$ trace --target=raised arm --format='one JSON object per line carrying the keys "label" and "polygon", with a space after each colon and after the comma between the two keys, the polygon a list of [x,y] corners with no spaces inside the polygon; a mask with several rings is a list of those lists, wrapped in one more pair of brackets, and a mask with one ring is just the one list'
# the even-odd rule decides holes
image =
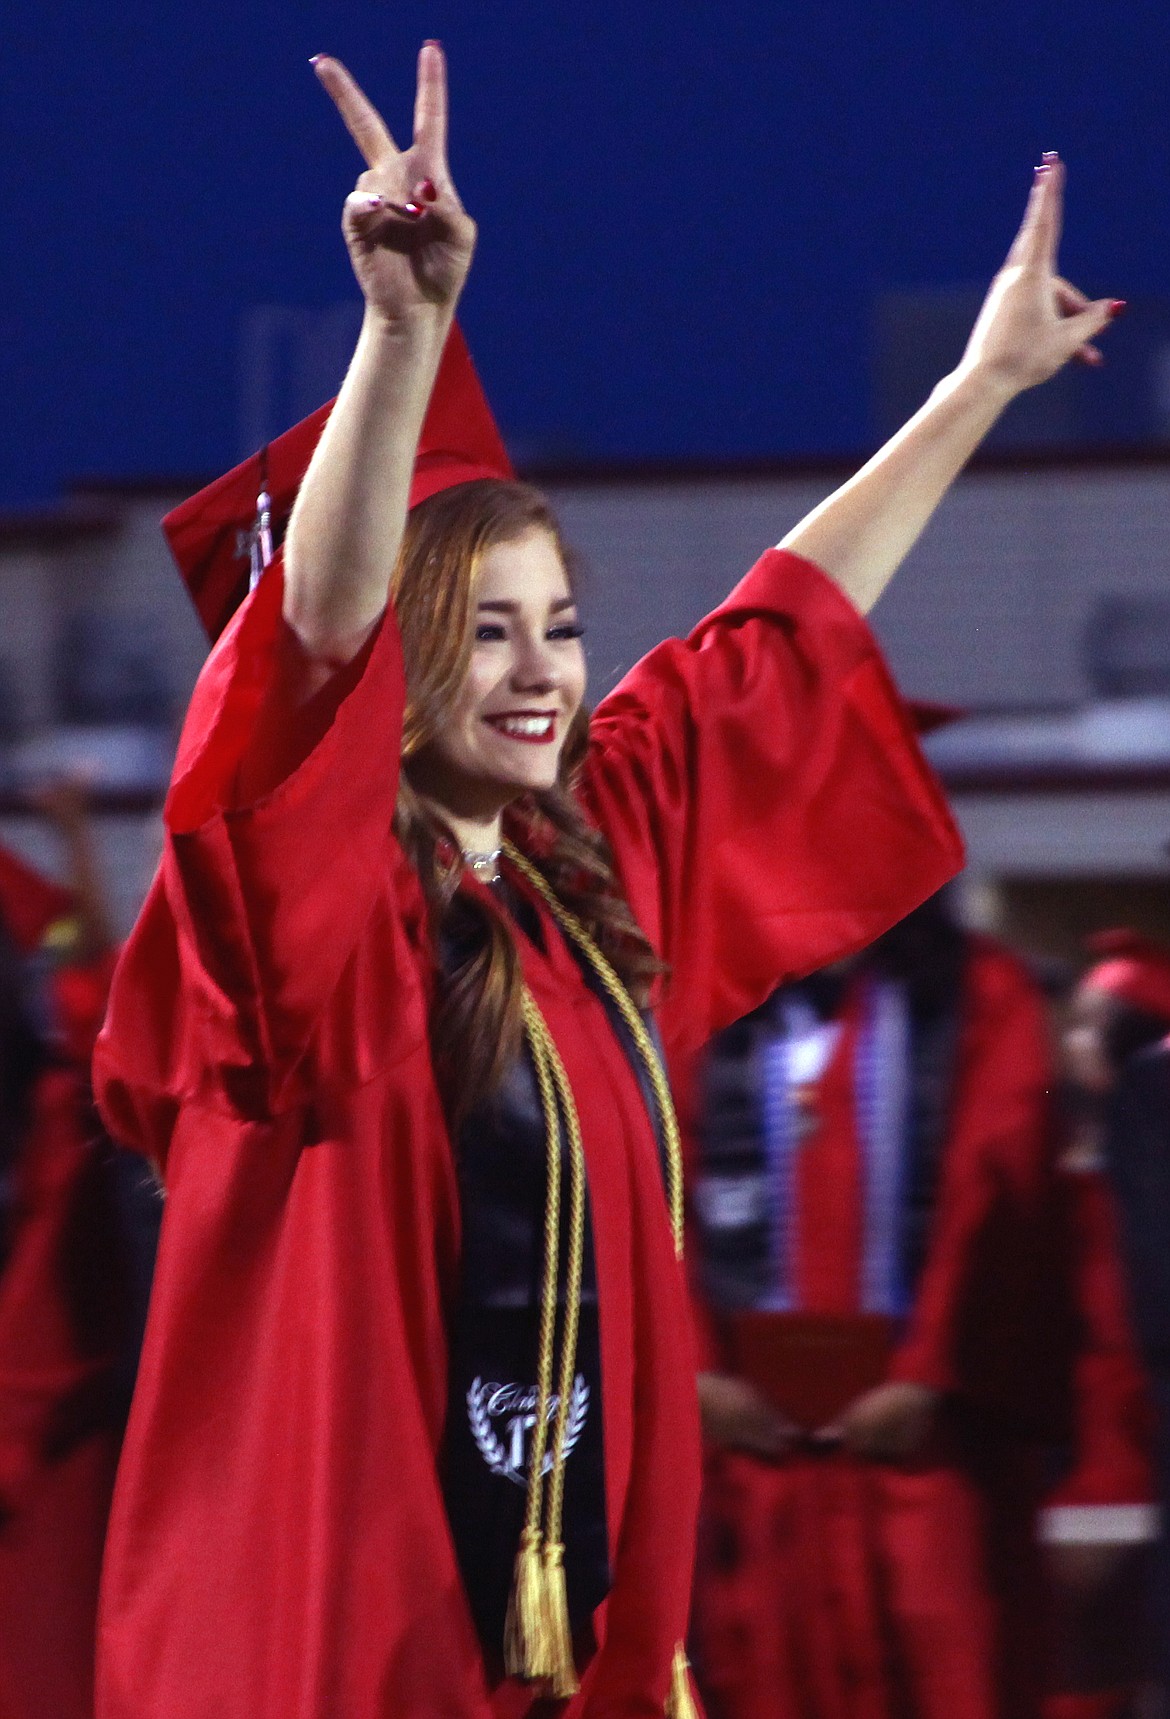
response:
{"label": "raised arm", "polygon": [[54,828],[61,844],[68,882],[76,902],[77,939],[67,956],[74,963],[93,963],[112,953],[117,944],[105,884],[97,856],[88,784],[76,775],[50,782],[33,796],[33,803]]}
{"label": "raised arm", "polygon": [[474,249],[475,226],[460,204],[446,162],[446,72],[442,49],[428,41],[419,54],[413,143],[400,152],[382,119],[341,63],[324,55],[313,61],[317,75],[335,103],[367,165],[345,205],[342,228],[366,306],[361,335],[341,392],[303,483],[287,535],[284,613],[305,654],[299,669],[305,696],[330,669],[355,657],[385,607],[390,579],[404,529],[412,470],[421,427],[445,340]]}
{"label": "raised arm", "polygon": [[862,613],[871,608],[923,530],[949,486],[1012,399],[1026,389],[1048,380],[1074,355],[1091,364],[1101,360],[1093,341],[1121,306],[1114,300],[1091,301],[1057,274],[1056,259],[1061,227],[1064,167],[1053,154],[1038,167],[1024,219],[1004,265],[991,287],[958,368],[939,383],[924,406],[856,475],[805,518],[780,544],[816,563],[835,580]]}

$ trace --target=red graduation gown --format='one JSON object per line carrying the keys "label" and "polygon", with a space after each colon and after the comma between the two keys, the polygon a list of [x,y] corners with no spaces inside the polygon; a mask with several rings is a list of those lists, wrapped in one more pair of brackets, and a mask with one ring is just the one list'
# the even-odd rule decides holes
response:
{"label": "red graduation gown", "polygon": [[[418,883],[392,837],[404,685],[397,631],[387,615],[358,680],[310,756],[258,804],[232,810],[231,783],[266,684],[280,622],[281,579],[273,569],[215,647],[193,698],[168,802],[165,858],[118,972],[94,1071],[109,1129],[164,1165],[168,1195],[151,1313],[112,1521],[100,1624],[98,1713],[105,1719],[481,1719],[527,1706],[523,1690],[488,1690],[454,1557],[435,1466],[446,1412],[446,1312],[460,1249],[453,1159],[428,1052],[427,1015],[433,962]],[[961,860],[954,829],[866,628],[838,590],[808,563],[771,551],[690,638],[654,650],[597,710],[581,799],[610,839],[631,907],[673,970],[660,1015],[669,1058],[682,1068],[713,1030],[759,1002],[781,980],[867,942],[939,885]],[[686,1633],[698,1482],[697,1419],[686,1292],[673,1252],[651,1128],[631,1071],[556,932],[544,958],[521,939],[523,968],[555,1035],[581,1109],[591,1187],[601,1304],[604,1434],[613,1584],[576,1711],[598,1719],[661,1714],[674,1646]]]}
{"label": "red graduation gown", "polygon": [[[977,1476],[948,1442],[905,1470],[865,1463],[844,1455],[792,1458],[774,1467],[742,1454],[708,1451],[704,1528],[697,1581],[696,1638],[705,1686],[719,1719],[986,1719],[1027,1711],[1037,1696],[1035,1639],[1023,1666],[1012,1604],[995,1604],[992,1559],[1005,1537],[1025,1553],[1031,1530],[1030,1460],[1019,1460],[1010,1432],[1013,1417],[1033,1416],[1045,1342],[1043,1268],[1053,1216],[1049,1106],[1051,1060],[1043,1001],[1013,956],[977,938],[966,971],[955,1087],[931,1237],[915,1300],[889,1375],[958,1393],[979,1410],[986,1470]],[[853,1079],[856,991],[818,1095],[819,1132],[800,1149],[797,1283],[804,1309],[839,1314],[859,1311],[862,1165]],[[719,1366],[717,1326],[709,1322],[712,1365]]]}

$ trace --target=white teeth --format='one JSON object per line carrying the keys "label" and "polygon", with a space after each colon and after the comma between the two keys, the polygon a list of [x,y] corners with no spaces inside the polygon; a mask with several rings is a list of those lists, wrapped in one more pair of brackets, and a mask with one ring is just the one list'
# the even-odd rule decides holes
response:
{"label": "white teeth", "polygon": [[522,737],[539,737],[551,732],[554,718],[550,716],[541,716],[495,719],[493,724],[506,734]]}

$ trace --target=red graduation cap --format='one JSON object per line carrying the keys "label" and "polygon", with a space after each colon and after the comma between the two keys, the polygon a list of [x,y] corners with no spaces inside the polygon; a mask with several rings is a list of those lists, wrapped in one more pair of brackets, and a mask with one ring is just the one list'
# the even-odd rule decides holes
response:
{"label": "red graduation cap", "polygon": [[[246,594],[260,534],[273,530],[282,537],[298,490],[332,407],[332,400],[254,455],[177,507],[163,519],[163,529],[208,634],[214,642]],[[449,487],[482,478],[510,479],[515,475],[459,327],[451,326],[421,434],[410,496],[411,506]],[[262,491],[269,497],[267,510],[257,502]]]}
{"label": "red graduation cap", "polygon": [[1132,1007],[1162,1018],[1170,1025],[1170,950],[1132,930],[1118,929],[1095,934],[1087,940],[1088,949],[1100,959],[1083,977],[1082,984],[1115,996]]}
{"label": "red graduation cap", "polygon": [[72,892],[42,876],[9,849],[0,846],[0,919],[5,929],[22,951],[30,954],[39,947],[50,927],[75,912],[75,901]]}

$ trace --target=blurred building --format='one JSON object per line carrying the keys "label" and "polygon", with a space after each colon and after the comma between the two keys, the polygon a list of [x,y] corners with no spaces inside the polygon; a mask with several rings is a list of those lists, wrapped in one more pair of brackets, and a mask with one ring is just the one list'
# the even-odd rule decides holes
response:
{"label": "blurred building", "polygon": [[[917,696],[960,705],[972,715],[930,742],[970,844],[967,915],[1041,953],[1073,953],[1083,929],[1122,920],[1170,937],[1170,450],[1151,446],[1108,453],[1002,451],[962,478],[874,615],[901,685]],[[156,814],[177,725],[206,648],[157,526],[162,514],[195,485],[84,487],[56,512],[0,519],[0,834],[44,864],[36,821],[20,814],[22,785],[64,765],[80,766],[100,788],[109,870],[124,923],[131,918],[157,847]],[[595,696],[663,635],[684,631],[724,594],[751,562],[847,474],[845,467],[787,465],[731,469],[537,470],[586,562],[585,606]]]}
{"label": "blurred building", "polygon": [[191,487],[181,484],[78,487],[60,508],[0,517],[0,603],[5,620],[0,636],[0,838],[49,873],[58,863],[57,842],[39,817],[25,811],[25,792],[50,777],[75,773],[90,783],[96,796],[102,867],[120,930],[132,923],[158,852],[158,805],[169,774],[177,722],[207,647],[197,623],[171,585],[168,556],[157,521]]}
{"label": "blurred building", "polygon": [[[1042,388],[1027,391],[1013,402],[987,439],[988,451],[1081,450],[1088,448],[1135,449],[1170,444],[1170,298],[1143,296],[1128,300],[1125,317],[1108,331],[1108,363],[1097,369],[1072,363]],[[931,287],[882,293],[876,301],[874,318],[873,409],[878,440],[891,436],[926,397],[935,380],[952,369],[960,359],[986,292],[985,282],[969,286]]]}

